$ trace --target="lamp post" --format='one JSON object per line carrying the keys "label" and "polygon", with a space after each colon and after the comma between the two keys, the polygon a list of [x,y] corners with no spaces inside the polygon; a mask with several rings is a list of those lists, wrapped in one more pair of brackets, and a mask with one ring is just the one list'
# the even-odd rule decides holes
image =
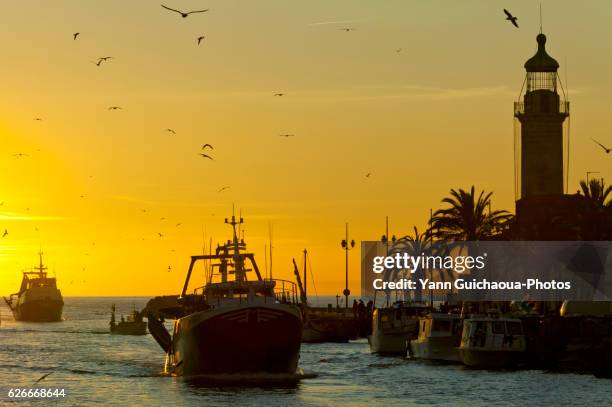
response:
{"label": "lamp post", "polygon": [[341,242],[341,246],[345,251],[345,263],[346,267],[345,274],[345,288],[343,294],[345,297],[345,308],[348,308],[348,302],[350,294],[350,291],[348,287],[348,270],[349,272],[348,263],[348,252],[355,247],[355,240],[351,240],[349,243],[348,234],[348,221],[345,225],[345,238]]}

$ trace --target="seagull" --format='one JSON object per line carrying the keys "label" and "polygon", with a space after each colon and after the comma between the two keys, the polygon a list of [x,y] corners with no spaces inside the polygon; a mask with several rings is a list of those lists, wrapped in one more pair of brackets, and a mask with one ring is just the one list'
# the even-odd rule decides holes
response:
{"label": "seagull", "polygon": [[40,382],[53,373],[54,372],[50,372],[50,373],[45,374],[42,376],[37,380],[32,384],[34,385]]}
{"label": "seagull", "polygon": [[122,107],[118,106],[111,106],[107,109],[110,110],[122,110]]}
{"label": "seagull", "polygon": [[80,195],[80,198],[85,198],[85,195]]}
{"label": "seagull", "polygon": [[206,38],[204,37],[206,36],[199,36],[197,39],[197,44],[200,45],[201,41]]}
{"label": "seagull", "polygon": [[164,9],[178,13],[184,18],[188,17],[190,14],[197,13],[207,12],[209,9],[200,10],[196,10],[187,12],[184,12],[179,10],[173,9],[162,4],[161,7],[165,8]]}
{"label": "seagull", "polygon": [[279,97],[285,96],[285,94],[283,93],[277,93],[273,95]]}
{"label": "seagull", "polygon": [[17,158],[27,157],[28,155],[29,154],[21,153],[17,153],[12,155]]}
{"label": "seagull", "polygon": [[166,218],[165,217],[161,217],[160,220],[161,221],[165,220]]}
{"label": "seagull", "polygon": [[171,272],[171,266],[168,266],[168,267],[167,271],[170,272]]}
{"label": "seagull", "polygon": [[230,188],[230,186],[225,186],[223,187],[217,191],[219,193],[225,190]]}
{"label": "seagull", "polygon": [[3,238],[7,236],[8,234],[8,232],[6,228],[2,236]]}
{"label": "seagull", "polygon": [[200,154],[201,156],[205,158],[209,158],[207,159],[213,160],[213,158],[205,154],[201,153]]}
{"label": "seagull", "polygon": [[400,53],[402,50],[402,48],[399,48],[395,50],[396,53]]}
{"label": "seagull", "polygon": [[209,149],[214,149],[212,145],[207,143],[202,146],[202,150],[203,150],[207,147],[211,148]]}
{"label": "seagull", "polygon": [[76,40],[77,38],[80,34],[80,32],[77,32],[73,34],[73,40]]}
{"label": "seagull", "polygon": [[181,226],[181,223],[178,223],[175,225],[176,227]]}
{"label": "seagull", "polygon": [[287,138],[289,137],[293,137],[296,135],[292,134],[281,134],[278,136]]}
{"label": "seagull", "polygon": [[504,13],[507,15],[506,20],[510,21],[516,28],[519,28],[517,21],[518,18],[512,15],[508,10],[504,9]]}
{"label": "seagull", "polygon": [[33,119],[36,121],[42,121],[42,118],[37,117]]}
{"label": "seagull", "polygon": [[165,237],[164,236],[162,233],[158,232],[159,237],[161,238]]}
{"label": "seagull", "polygon": [[348,32],[355,30],[352,28],[341,28],[337,29],[340,30]]}
{"label": "seagull", "polygon": [[168,128],[163,131],[168,132],[175,135],[176,133],[173,129],[169,128]]}
{"label": "seagull", "polygon": [[609,154],[612,150],[612,148],[608,148],[606,147],[602,144],[594,139],[590,139],[594,142],[600,146],[604,150],[606,154]]}
{"label": "seagull", "polygon": [[369,171],[365,176],[367,178],[369,178],[371,174]]}
{"label": "seagull", "polygon": [[97,59],[102,60],[105,62],[108,60],[114,58],[111,56],[107,56],[105,57],[101,57]]}
{"label": "seagull", "polygon": [[92,61],[90,62],[94,64],[98,67],[100,67],[102,62],[104,62],[104,60],[102,59],[100,59],[96,62]]}

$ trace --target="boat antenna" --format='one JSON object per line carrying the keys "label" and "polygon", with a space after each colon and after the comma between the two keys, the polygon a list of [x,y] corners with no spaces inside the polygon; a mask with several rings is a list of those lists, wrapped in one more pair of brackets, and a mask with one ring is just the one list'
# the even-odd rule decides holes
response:
{"label": "boat antenna", "polygon": [[539,9],[540,23],[540,33],[541,35],[543,31],[542,26],[543,25],[542,22],[543,19],[542,14],[542,4],[540,1],[539,5]]}
{"label": "boat antenna", "polygon": [[273,250],[272,237],[273,235],[272,230],[272,226],[271,222],[268,223],[269,233],[269,247],[270,247],[269,251],[270,261],[269,278],[272,279],[273,273],[272,274],[273,266],[273,254],[272,256]]}

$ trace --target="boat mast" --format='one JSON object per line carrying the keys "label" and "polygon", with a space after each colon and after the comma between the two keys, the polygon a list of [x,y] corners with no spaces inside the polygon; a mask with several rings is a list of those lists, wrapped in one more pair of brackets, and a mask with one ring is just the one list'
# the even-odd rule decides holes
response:
{"label": "boat mast", "polygon": [[41,250],[39,253],[39,265],[38,267],[34,267],[34,270],[38,270],[39,275],[42,279],[45,270],[47,270],[47,267],[44,266],[43,263],[42,259],[43,253]]}
{"label": "boat mast", "polygon": [[235,266],[235,277],[236,281],[244,281],[245,279],[244,261],[243,257],[240,253],[240,245],[237,232],[236,226],[245,223],[242,217],[237,221],[234,214],[232,214],[231,221],[228,222],[227,218],[225,219],[225,223],[230,224],[233,229],[233,258]]}

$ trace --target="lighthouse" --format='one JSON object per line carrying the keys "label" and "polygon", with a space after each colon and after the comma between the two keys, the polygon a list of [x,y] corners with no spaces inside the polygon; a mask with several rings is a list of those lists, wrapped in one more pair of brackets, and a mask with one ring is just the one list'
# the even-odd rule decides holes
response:
{"label": "lighthouse", "polygon": [[561,85],[557,72],[559,67],[558,62],[547,53],[545,47],[547,39],[541,32],[536,38],[538,48],[536,54],[525,63],[526,76],[523,87],[522,99],[514,103],[514,115],[520,124],[520,135],[517,140],[520,145],[519,156],[514,158],[519,160],[520,174],[516,174],[520,185],[520,198],[548,195],[562,195],[564,191],[564,138],[563,123],[569,116],[569,102],[559,92]]}

